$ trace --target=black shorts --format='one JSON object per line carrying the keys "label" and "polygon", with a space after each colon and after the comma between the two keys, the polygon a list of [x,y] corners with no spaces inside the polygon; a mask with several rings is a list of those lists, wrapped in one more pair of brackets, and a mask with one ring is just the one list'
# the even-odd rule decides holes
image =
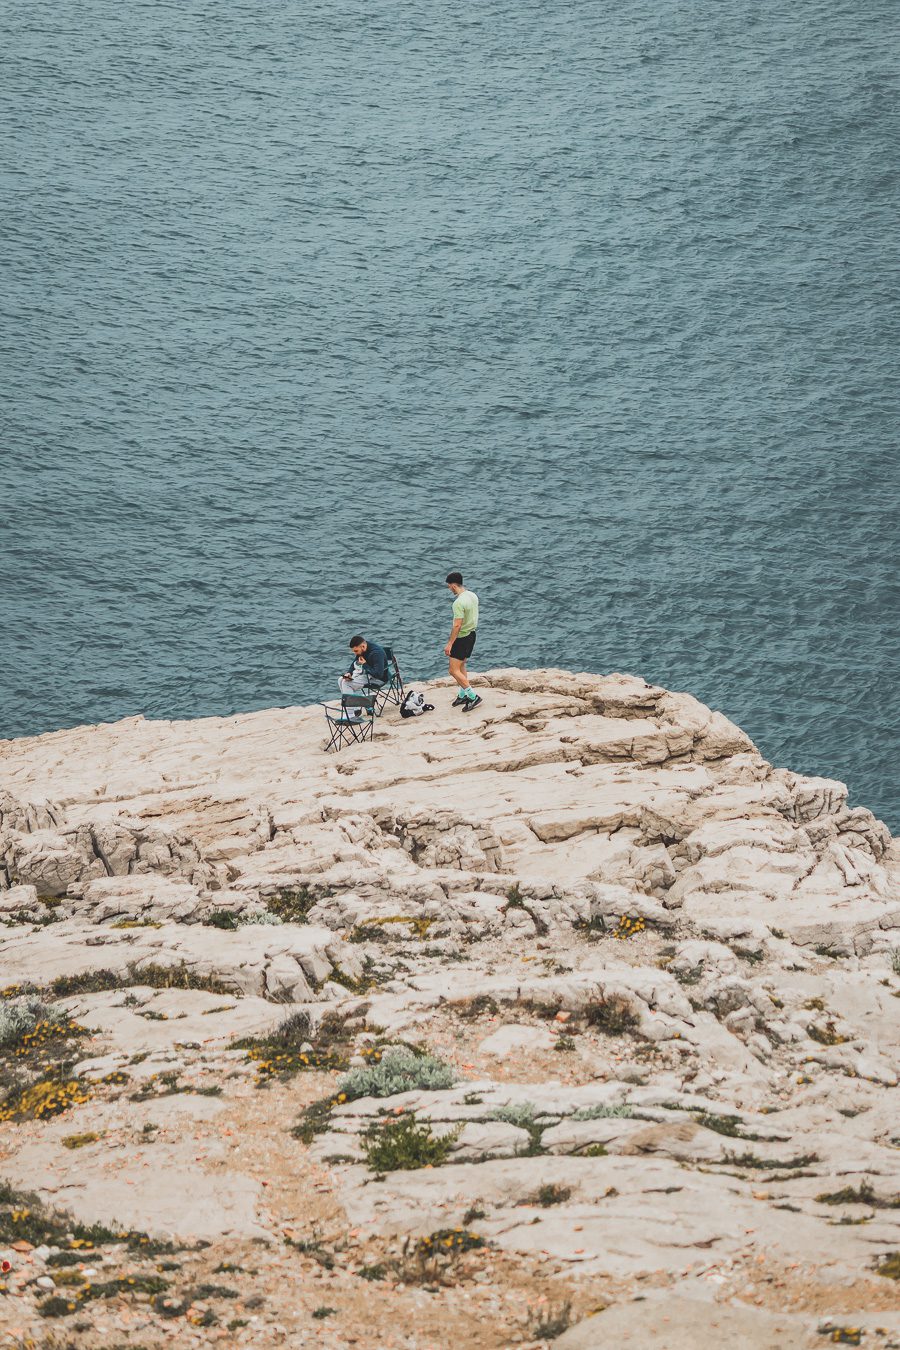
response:
{"label": "black shorts", "polygon": [[465,660],[471,655],[475,645],[476,637],[476,632],[474,631],[464,637],[458,637],[451,646],[450,655],[453,659]]}

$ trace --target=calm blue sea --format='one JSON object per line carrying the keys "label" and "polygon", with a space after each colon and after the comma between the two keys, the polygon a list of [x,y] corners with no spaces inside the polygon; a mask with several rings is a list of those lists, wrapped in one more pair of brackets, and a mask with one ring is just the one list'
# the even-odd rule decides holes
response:
{"label": "calm blue sea", "polygon": [[478,663],[634,671],[724,709],[779,763],[848,780],[854,797],[900,828],[898,632],[898,37],[897,0],[620,0],[504,0],[392,3],[388,0],[131,0],[0,0],[0,310],[0,552],[0,737],[143,712],[153,718],[225,713],[330,696],[353,629],[397,643],[408,674],[438,674],[450,615],[443,575],[458,566],[482,599]]}

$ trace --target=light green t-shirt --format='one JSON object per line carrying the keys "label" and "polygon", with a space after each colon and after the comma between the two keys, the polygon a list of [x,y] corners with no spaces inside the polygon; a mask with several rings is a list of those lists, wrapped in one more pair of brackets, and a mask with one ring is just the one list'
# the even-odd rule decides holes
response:
{"label": "light green t-shirt", "polygon": [[452,608],[454,619],[461,619],[462,623],[459,634],[460,637],[465,637],[477,629],[479,614],[479,604],[477,595],[469,590],[464,590],[454,598]]}

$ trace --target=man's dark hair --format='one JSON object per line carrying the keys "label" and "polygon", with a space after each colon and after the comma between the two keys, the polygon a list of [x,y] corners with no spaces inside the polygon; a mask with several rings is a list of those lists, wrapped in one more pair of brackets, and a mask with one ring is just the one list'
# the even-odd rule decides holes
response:
{"label": "man's dark hair", "polygon": [[356,635],[350,638],[349,647],[353,648],[357,647],[365,641],[364,637],[360,635]]}
{"label": "man's dark hair", "polygon": [[452,584],[463,585],[463,578],[461,573],[457,571],[453,571],[446,576],[446,584]]}

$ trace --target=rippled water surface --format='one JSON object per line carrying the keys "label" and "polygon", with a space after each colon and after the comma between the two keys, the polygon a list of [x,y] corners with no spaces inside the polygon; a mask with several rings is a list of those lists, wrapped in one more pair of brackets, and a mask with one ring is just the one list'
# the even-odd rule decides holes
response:
{"label": "rippled water surface", "polygon": [[483,601],[477,662],[634,671],[723,708],[777,762],[846,779],[857,799],[900,828],[897,579],[898,12],[894,0],[672,0],[446,3],[102,0],[1,0],[2,202],[0,384],[3,392],[0,737],[142,712],[155,717],[231,712],[330,695],[352,629],[395,640],[410,672],[438,674],[449,619],[444,573],[459,565]]}

